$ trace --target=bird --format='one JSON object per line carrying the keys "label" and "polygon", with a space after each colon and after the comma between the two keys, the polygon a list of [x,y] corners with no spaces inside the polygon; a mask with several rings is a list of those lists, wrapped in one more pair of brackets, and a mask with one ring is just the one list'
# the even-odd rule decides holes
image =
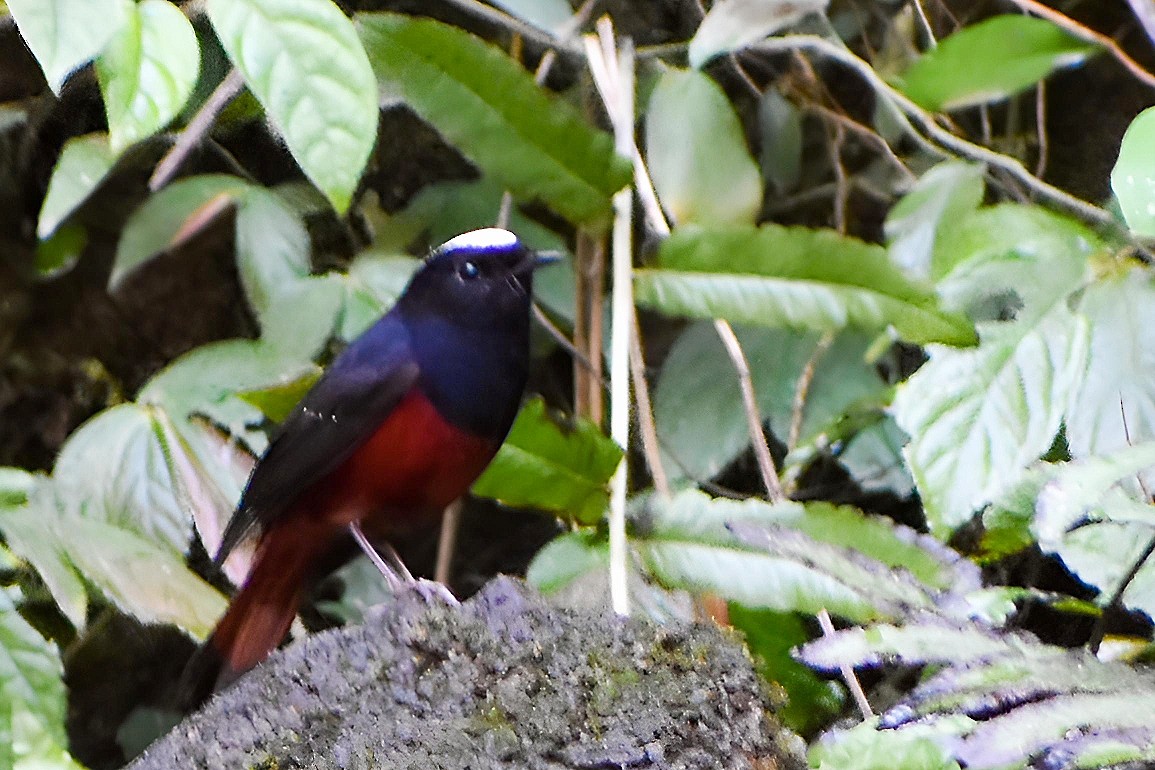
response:
{"label": "bird", "polygon": [[282,642],[317,571],[353,534],[363,548],[435,524],[446,506],[465,493],[497,453],[516,417],[528,376],[531,297],[534,269],[557,258],[528,249],[511,231],[489,227],[455,236],[431,252],[391,309],[343,350],[286,418],[253,469],[214,559],[219,564],[255,531],[258,537],[249,575],[185,673],[191,700],[196,705],[262,662]]}

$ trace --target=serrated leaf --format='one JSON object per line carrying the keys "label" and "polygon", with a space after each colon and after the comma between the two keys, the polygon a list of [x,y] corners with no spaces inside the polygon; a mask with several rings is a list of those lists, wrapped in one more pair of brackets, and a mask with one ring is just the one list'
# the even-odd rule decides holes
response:
{"label": "serrated leaf", "polygon": [[1155,108],[1148,108],[1134,118],[1124,134],[1117,159],[1111,173],[1111,186],[1129,228],[1138,235],[1148,237],[1155,235],[1155,194],[1155,153],[1152,149],[1155,145]]}
{"label": "serrated leaf", "polygon": [[42,746],[30,746],[31,733],[39,733],[58,749],[68,744],[64,726],[66,711],[66,694],[63,679],[63,668],[56,646],[46,640],[21,616],[8,593],[0,589],[0,702],[7,704],[12,749],[17,763],[10,767],[28,766],[40,758]]}
{"label": "serrated leaf", "polygon": [[919,343],[972,344],[975,338],[971,325],[963,316],[940,309],[933,293],[902,275],[890,262],[882,247],[838,235],[835,231],[765,225],[758,228],[734,227],[675,231],[661,246],[658,269],[635,270],[635,292],[638,303],[671,315],[726,319],[734,323],[834,332],[847,326],[877,332],[892,325],[903,339]]}
{"label": "serrated leaf", "polygon": [[111,149],[116,153],[162,129],[179,114],[192,92],[199,74],[200,59],[199,44],[191,24],[179,8],[166,0],[144,0],[133,8],[119,32],[114,36],[95,63],[108,119]]}
{"label": "serrated leaf", "polygon": [[848,730],[831,730],[811,746],[808,755],[810,767],[820,770],[914,770],[959,770],[959,764],[952,758],[943,738],[952,734],[965,732],[970,726],[970,720],[957,719],[951,731],[939,725],[917,725],[901,730],[876,730],[876,720],[869,720]]}
{"label": "serrated leaf", "polygon": [[[654,414],[669,472],[701,480],[714,477],[749,445],[750,438],[735,370],[711,323],[693,323],[677,338],[664,363],[654,393]],[[820,335],[740,326],[734,329],[749,364],[758,406],[772,433],[783,441],[788,437],[795,410],[795,396],[798,380],[812,363],[811,378],[802,412],[799,440],[803,444],[857,401],[880,395],[884,386],[873,367],[863,359],[870,340],[850,332],[838,335],[829,345],[820,348]]]}
{"label": "serrated leaf", "polygon": [[1003,99],[1029,87],[1058,69],[1079,64],[1102,50],[1099,46],[1077,39],[1047,20],[1023,15],[1002,15],[968,26],[942,40],[909,68],[900,79],[900,89],[921,106],[931,111],[949,110]]}
{"label": "serrated leaf", "polygon": [[249,186],[243,179],[225,175],[203,175],[179,180],[151,196],[131,215],[122,232],[109,280],[109,289],[114,291],[131,272],[159,253],[180,243],[203,226],[206,214],[219,213],[221,207],[233,205]]}
{"label": "serrated leaf", "polygon": [[739,49],[764,38],[783,28],[796,23],[809,14],[824,12],[830,0],[719,0],[709,10],[690,42],[688,54],[690,65],[695,68],[699,68],[720,54]]}
{"label": "serrated leaf", "polygon": [[70,521],[63,534],[69,557],[84,576],[123,611],[147,623],[172,623],[199,640],[206,637],[226,607],[225,598],[185,566],[183,558],[127,530],[107,522],[78,517]]}
{"label": "serrated leaf", "polygon": [[570,427],[560,425],[547,414],[544,402],[539,398],[530,401],[522,408],[506,440],[494,460],[474,485],[473,494],[496,499],[514,507],[532,507],[559,513],[585,524],[596,523],[604,513],[608,500],[608,482],[621,460],[621,450],[592,423],[583,420]]}
{"label": "serrated leaf", "polygon": [[9,0],[8,5],[22,36],[39,63],[53,92],[58,96],[64,82],[72,72],[86,64],[101,51],[117,32],[128,16],[132,4],[124,0]]}
{"label": "serrated leaf", "polygon": [[[1014,648],[1014,636],[999,634],[976,625],[956,625],[937,620],[905,626],[876,625],[846,629],[810,642],[799,649],[798,656],[806,664],[825,671],[837,671],[841,666],[875,667],[888,663],[900,663],[906,665],[922,665],[930,663],[951,663],[959,665],[1006,653]],[[1042,656],[1046,649],[1036,644]],[[1051,648],[1053,654],[1059,648]]]}
{"label": "serrated leaf", "polygon": [[109,146],[107,135],[98,133],[70,138],[64,145],[52,173],[45,198],[40,211],[37,226],[37,235],[42,241],[52,235],[66,218],[92,194],[115,164],[116,155]]}
{"label": "serrated leaf", "polygon": [[[37,572],[63,614],[75,628],[80,629],[85,625],[88,606],[87,596],[83,582],[60,546],[56,528],[57,514],[51,488],[37,493],[36,503],[32,505],[0,510],[0,532],[13,552],[29,563]],[[51,481],[42,478],[39,483],[51,487]]]}
{"label": "serrated leaf", "polygon": [[191,520],[176,494],[176,484],[160,434],[160,427],[151,407],[123,404],[105,411],[85,423],[72,434],[61,449],[54,466],[53,477],[61,500],[68,509],[90,518],[108,522],[135,533],[176,555],[186,552],[191,536]]}
{"label": "serrated leaf", "polygon": [[383,88],[398,92],[405,102],[481,168],[522,200],[540,199],[567,219],[582,224],[604,224],[609,218],[611,196],[631,179],[631,163],[615,154],[611,136],[591,128],[575,109],[537,86],[528,72],[498,49],[457,28],[436,21],[385,13],[358,15],[358,29]]}
{"label": "serrated leaf", "polygon": [[206,12],[226,52],[285,139],[288,148],[308,178],[325,194],[339,214],[346,212],[376,138],[378,122],[377,88],[371,67],[350,20],[329,0],[209,0]]}
{"label": "serrated leaf", "polygon": [[1155,369],[1155,341],[1149,331],[1155,323],[1155,287],[1148,269],[1137,268],[1124,275],[1106,277],[1088,286],[1077,307],[1077,312],[1088,320],[1091,330],[1090,359],[1083,385],[1070,407],[1066,422],[1068,443],[1072,456],[1076,458],[1107,454],[1134,444],[1155,440],[1155,383],[1150,375]]}
{"label": "serrated leaf", "polygon": [[651,95],[645,118],[647,164],[662,205],[676,224],[696,223],[706,225],[753,224],[762,201],[761,177],[746,145],[744,133],[733,107],[723,91],[710,77],[695,70],[666,69],[661,75]]}
{"label": "serrated leaf", "polygon": [[942,223],[951,223],[977,209],[983,198],[985,169],[982,165],[954,160],[941,163],[927,171],[914,186],[891,210],[885,222],[885,231],[888,241],[888,250],[894,262],[910,274],[923,278],[930,277],[936,236]]}

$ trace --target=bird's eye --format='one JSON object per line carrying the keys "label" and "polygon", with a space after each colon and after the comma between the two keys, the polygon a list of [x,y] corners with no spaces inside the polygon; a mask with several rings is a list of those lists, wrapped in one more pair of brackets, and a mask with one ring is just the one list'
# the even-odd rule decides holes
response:
{"label": "bird's eye", "polygon": [[480,270],[475,262],[471,261],[467,261],[462,263],[459,269],[459,275],[464,279],[476,279],[480,274]]}

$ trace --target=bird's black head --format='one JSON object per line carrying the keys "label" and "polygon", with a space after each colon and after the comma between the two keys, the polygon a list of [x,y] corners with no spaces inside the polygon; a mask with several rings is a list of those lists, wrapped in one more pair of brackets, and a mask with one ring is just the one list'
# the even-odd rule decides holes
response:
{"label": "bird's black head", "polygon": [[497,228],[486,228],[459,235],[437,248],[414,276],[398,304],[404,315],[411,317],[434,314],[464,326],[488,326],[506,319],[528,320],[533,270],[540,260],[513,233]]}

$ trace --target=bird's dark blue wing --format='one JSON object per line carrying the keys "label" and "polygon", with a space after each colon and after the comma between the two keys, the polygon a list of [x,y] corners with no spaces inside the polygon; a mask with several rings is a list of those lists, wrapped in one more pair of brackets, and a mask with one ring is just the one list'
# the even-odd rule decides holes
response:
{"label": "bird's dark blue wing", "polygon": [[216,558],[219,564],[256,524],[266,528],[286,511],[301,494],[334,470],[371,436],[418,380],[419,373],[406,328],[398,315],[390,312],[342,352],[287,418],[252,472],[238,507],[225,530]]}

